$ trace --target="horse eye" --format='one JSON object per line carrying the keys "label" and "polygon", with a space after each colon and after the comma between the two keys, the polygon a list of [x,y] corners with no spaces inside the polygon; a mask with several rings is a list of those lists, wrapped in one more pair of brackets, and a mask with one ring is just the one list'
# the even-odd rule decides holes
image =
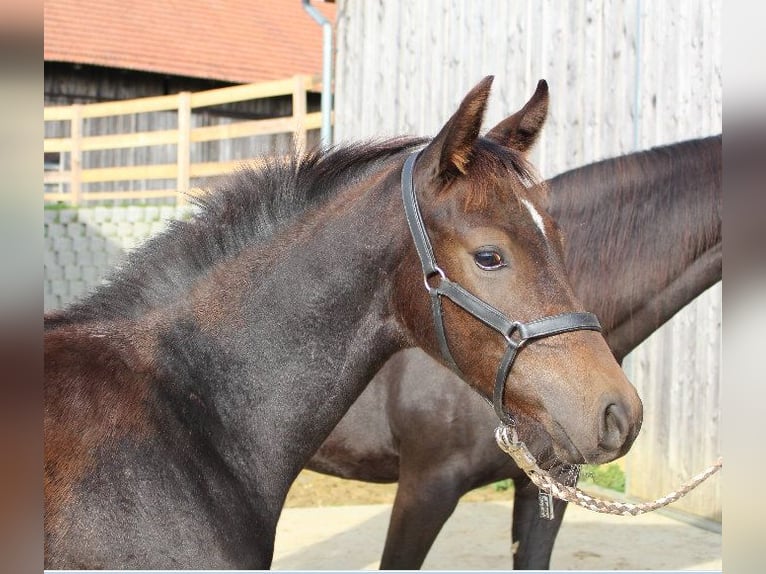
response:
{"label": "horse eye", "polygon": [[481,269],[488,270],[495,270],[507,265],[500,253],[493,249],[484,248],[474,253],[474,261]]}

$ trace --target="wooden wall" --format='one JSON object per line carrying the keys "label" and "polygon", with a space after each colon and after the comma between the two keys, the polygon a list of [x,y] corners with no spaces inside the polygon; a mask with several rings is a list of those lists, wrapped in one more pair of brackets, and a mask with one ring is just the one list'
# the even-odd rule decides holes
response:
{"label": "wooden wall", "polygon": [[[335,140],[402,134],[433,135],[453,112],[464,94],[487,73],[496,77],[486,122],[488,126],[520,107],[533,92],[538,79],[547,79],[551,94],[551,114],[533,159],[544,178],[599,159],[667,143],[718,133],[722,131],[722,1],[685,0],[661,3],[644,0],[541,0],[535,1],[473,0],[373,0],[362,2],[340,0],[338,13]],[[713,461],[720,453],[720,356],[721,290],[720,282],[665,326],[629,357],[624,366],[645,402],[644,429],[627,459],[628,495],[648,500],[663,494]],[[673,507],[720,522],[720,475]]]}

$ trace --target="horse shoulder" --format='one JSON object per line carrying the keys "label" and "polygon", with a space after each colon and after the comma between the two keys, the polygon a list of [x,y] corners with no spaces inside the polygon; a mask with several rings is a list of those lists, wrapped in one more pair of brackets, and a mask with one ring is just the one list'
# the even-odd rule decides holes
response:
{"label": "horse shoulder", "polygon": [[115,344],[111,337],[95,329],[78,326],[66,326],[45,333],[44,387],[45,401],[44,421],[45,451],[44,490],[46,505],[46,533],[53,525],[63,508],[74,502],[77,485],[97,462],[97,453],[107,450],[123,437],[139,438],[152,433],[147,407],[151,377],[149,371],[130,364],[135,359],[125,345]]}

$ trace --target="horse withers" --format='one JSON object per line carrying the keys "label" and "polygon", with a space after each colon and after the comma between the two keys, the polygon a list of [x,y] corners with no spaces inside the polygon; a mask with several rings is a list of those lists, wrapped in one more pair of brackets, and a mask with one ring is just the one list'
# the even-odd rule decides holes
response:
{"label": "horse withers", "polygon": [[[418,345],[443,362],[438,333],[467,382],[487,399],[493,395],[499,365],[507,351],[511,333],[497,332],[497,326],[539,323],[553,329],[561,324],[547,317],[561,313],[573,330],[530,343],[519,355],[497,408],[517,420],[522,433],[532,428],[560,458],[573,462],[612,460],[629,449],[641,423],[641,403],[568,284],[559,232],[544,210],[526,154],[536,140],[547,113],[547,86],[542,82],[528,104],[486,138],[478,137],[492,78],[476,85],[433,140],[403,138],[313,152],[239,171],[201,200],[200,212],[189,221],[177,223],[130,254],[126,264],[84,301],[45,318],[45,568],[177,569],[267,568],[271,563],[276,525],[289,485],[385,361],[398,350]],[[441,273],[424,278],[420,259],[426,244]],[[440,322],[431,320],[438,306]]]}
{"label": "horse withers", "polygon": [[[691,300],[722,278],[722,204],[721,135],[680,142],[601,161],[566,172],[548,181],[548,205],[566,237],[566,264],[575,291],[601,321],[608,344],[619,362]],[[421,566],[435,538],[463,495],[471,489],[511,477],[515,484],[513,515],[513,566],[518,569],[547,569],[566,503],[556,499],[553,520],[540,519],[537,488],[496,445],[491,433],[497,421],[491,409],[453,374],[417,349],[407,349],[391,357],[308,464],[307,468],[345,478],[378,482],[399,482],[381,563],[384,569],[414,569]],[[554,464],[550,470],[566,482],[578,476],[567,464]]]}

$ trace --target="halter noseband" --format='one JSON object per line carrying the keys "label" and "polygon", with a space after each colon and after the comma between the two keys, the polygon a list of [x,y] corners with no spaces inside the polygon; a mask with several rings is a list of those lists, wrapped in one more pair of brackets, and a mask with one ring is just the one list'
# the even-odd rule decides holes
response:
{"label": "halter noseband", "polygon": [[[446,296],[474,317],[503,335],[506,340],[508,347],[500,363],[496,376],[493,397],[493,405],[496,414],[503,423],[513,426],[514,420],[504,410],[502,404],[506,380],[519,351],[528,341],[576,330],[590,330],[601,331],[600,323],[594,314],[586,312],[568,312],[538,319],[524,323],[510,320],[500,311],[472,294],[456,283],[449,280],[443,270],[438,267],[417,201],[413,178],[414,166],[420,151],[410,153],[404,164],[401,179],[402,194],[406,218],[423,270],[425,286],[430,298],[436,333],[441,352],[449,367],[463,378],[462,374],[449,349],[444,326],[441,297]],[[436,277],[440,278],[436,287],[430,284]]]}

